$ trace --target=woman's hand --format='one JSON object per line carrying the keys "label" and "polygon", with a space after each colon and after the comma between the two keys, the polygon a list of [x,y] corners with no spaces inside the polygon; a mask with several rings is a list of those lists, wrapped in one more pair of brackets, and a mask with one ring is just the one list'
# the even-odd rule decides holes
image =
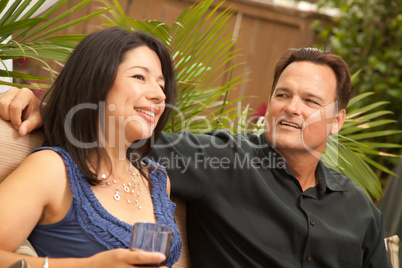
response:
{"label": "woman's hand", "polygon": [[29,88],[24,88],[20,89],[15,87],[13,87],[0,95],[0,116],[7,121],[11,121],[14,126],[16,130],[18,130],[20,135],[23,136],[33,130],[42,126],[42,122],[39,109],[40,105],[40,102]]}
{"label": "woman's hand", "polygon": [[[134,251],[127,249],[113,249],[115,250],[110,250],[99,253],[89,258],[89,263],[87,267],[115,267],[113,268],[122,267],[138,267],[134,264],[148,264],[159,263],[163,262],[166,258],[164,254],[157,252]],[[49,260],[49,265],[51,268],[51,260]],[[154,266],[157,267],[163,267],[168,268],[165,266]]]}

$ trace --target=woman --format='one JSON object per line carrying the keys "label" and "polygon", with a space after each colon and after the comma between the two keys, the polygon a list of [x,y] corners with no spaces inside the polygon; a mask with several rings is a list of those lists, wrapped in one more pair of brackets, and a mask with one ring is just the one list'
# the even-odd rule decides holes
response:
{"label": "woman", "polygon": [[136,264],[159,263],[166,257],[157,253],[135,252],[128,249],[134,222],[158,222],[174,227],[174,237],[167,261],[168,267],[178,260],[181,248],[181,241],[173,216],[175,205],[169,200],[170,184],[163,166],[143,159],[163,129],[176,98],[176,85],[174,67],[168,50],[158,39],[142,32],[130,32],[118,26],[88,35],[76,47],[45,99],[47,103],[42,112],[46,146],[36,150],[7,178],[0,185],[0,204],[7,204],[0,207],[0,220],[3,224],[0,230],[0,266],[5,267],[19,260],[21,256],[13,253],[24,240],[28,238],[38,253],[39,258],[24,257],[32,267],[132,267]]}

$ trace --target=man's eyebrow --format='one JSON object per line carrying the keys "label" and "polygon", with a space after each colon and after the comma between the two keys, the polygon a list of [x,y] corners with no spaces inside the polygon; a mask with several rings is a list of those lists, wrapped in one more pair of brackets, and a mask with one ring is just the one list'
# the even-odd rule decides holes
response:
{"label": "man's eyebrow", "polygon": [[[312,98],[322,103],[324,103],[324,99],[322,97],[310,92],[309,92],[304,95],[307,97]],[[285,87],[279,87],[274,90],[274,94],[278,92],[280,92],[291,93],[291,90]]]}
{"label": "man's eyebrow", "polygon": [[287,88],[281,87],[278,88],[275,88],[274,93],[275,93],[279,91],[280,91],[288,93],[291,91]]}
{"label": "man's eyebrow", "polygon": [[322,97],[312,93],[307,93],[306,96],[312,98],[316,99],[317,100],[322,103],[324,103],[324,99]]}

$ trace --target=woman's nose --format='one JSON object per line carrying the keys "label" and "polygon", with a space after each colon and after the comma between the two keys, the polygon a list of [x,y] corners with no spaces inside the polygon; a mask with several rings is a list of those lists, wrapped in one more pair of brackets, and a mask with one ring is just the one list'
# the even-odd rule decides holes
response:
{"label": "woman's nose", "polygon": [[157,84],[152,84],[149,88],[147,94],[146,93],[147,99],[154,101],[155,103],[159,103],[163,102],[166,98],[166,96],[162,88]]}

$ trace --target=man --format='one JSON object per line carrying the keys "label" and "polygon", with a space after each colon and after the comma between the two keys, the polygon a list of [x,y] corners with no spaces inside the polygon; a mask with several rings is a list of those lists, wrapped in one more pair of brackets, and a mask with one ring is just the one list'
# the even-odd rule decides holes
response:
{"label": "man", "polygon": [[[172,186],[172,194],[187,201],[187,235],[193,267],[318,267],[322,268],[337,267],[391,267],[384,244],[382,215],[363,191],[348,178],[337,172],[324,166],[320,159],[329,135],[339,132],[345,119],[345,111],[349,98],[351,85],[350,76],[346,63],[336,55],[310,48],[291,49],[282,56],[276,65],[273,84],[266,115],[265,133],[260,136],[248,134],[234,135],[223,130],[202,135],[187,133],[163,135],[150,158],[167,166]],[[14,90],[0,101],[0,115],[14,123],[22,134],[38,125],[37,104],[33,97],[26,98],[21,96],[29,93]],[[22,117],[37,120],[35,124],[20,125],[22,110],[29,104],[35,108]]]}

